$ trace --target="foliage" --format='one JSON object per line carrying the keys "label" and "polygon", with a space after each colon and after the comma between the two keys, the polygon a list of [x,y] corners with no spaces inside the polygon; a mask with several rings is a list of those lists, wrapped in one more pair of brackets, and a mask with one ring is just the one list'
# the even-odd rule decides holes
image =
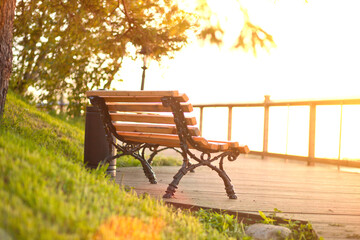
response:
{"label": "foliage", "polygon": [[283,224],[283,226],[290,228],[292,231],[292,239],[297,239],[301,240],[304,239],[308,240],[307,239],[311,240],[312,239],[317,240],[315,239],[323,240],[322,236],[318,238],[311,224],[312,223],[309,223],[303,224],[298,221],[294,221],[288,220],[288,224]]}
{"label": "foliage", "polygon": [[[194,15],[179,8],[175,0],[160,0],[142,1],[120,0],[75,0],[71,1],[31,0],[20,0],[17,4],[14,25],[14,69],[10,86],[15,92],[35,98],[33,92],[38,93],[35,100],[46,104],[49,109],[65,98],[69,104],[68,111],[74,116],[80,115],[85,107],[86,99],[84,95],[87,90],[103,88],[110,89],[113,81],[118,78],[118,74],[121,70],[124,58],[129,57],[135,59],[139,53],[145,54],[158,61],[165,56],[171,57],[186,44],[189,33],[200,26],[199,37],[219,45],[223,42],[224,30],[220,23],[218,14],[209,7],[206,0],[198,0]],[[269,49],[275,45],[271,35],[258,26],[252,23],[245,9],[239,6],[239,11],[244,17],[244,26],[239,25],[239,36],[234,47],[252,51],[255,55],[258,47]]]}
{"label": "foliage", "polygon": [[[181,166],[182,162],[181,160],[173,157],[157,156],[153,159],[153,161],[151,165],[154,166]],[[117,167],[134,167],[141,166],[141,165],[140,161],[136,159],[131,156],[121,156],[117,161]]]}
{"label": "foliage", "polygon": [[[322,240],[323,238],[321,237],[319,238],[313,228],[311,224],[312,223],[306,222],[308,223],[303,223],[299,221],[293,221],[290,219],[281,219],[286,222],[288,222],[286,224],[282,223],[278,224],[280,225],[289,228],[292,232],[290,239],[295,240],[315,240],[319,239]],[[277,213],[281,213],[281,211],[276,208],[275,208],[273,214],[269,217],[268,217],[261,211],[258,212],[263,220],[261,222],[265,224],[275,224],[276,222],[276,215]]]}
{"label": "foliage", "polygon": [[[0,196],[2,203],[0,207],[0,236],[12,239],[94,239],[104,226],[113,220],[125,219],[130,224],[136,225],[141,222],[145,226],[155,220],[160,221],[160,225],[155,227],[162,239],[225,239],[217,230],[204,228],[195,217],[180,213],[166,207],[160,202],[145,196],[140,199],[132,192],[127,192],[109,180],[105,175],[105,169],[101,168],[91,171],[86,171],[82,163],[84,130],[37,110],[34,106],[29,105],[20,98],[10,92],[3,120],[0,126]],[[143,231],[138,224],[137,233]]]}
{"label": "foliage", "polygon": [[[208,210],[202,210],[195,212],[193,216],[185,212],[166,207],[162,203],[144,195],[140,198],[132,191],[127,191],[110,181],[105,174],[105,167],[90,171],[86,171],[82,163],[84,130],[78,122],[65,122],[62,117],[55,117],[39,111],[10,92],[6,106],[6,110],[0,126],[0,197],[2,201],[0,208],[0,236],[12,239],[104,239],[104,231],[107,235],[130,234],[129,238],[143,236],[147,230],[152,229],[155,239],[252,239],[244,234],[245,225],[233,216]],[[310,223],[305,224],[297,221],[286,220],[285,226],[291,229],[293,233],[292,239],[317,239]],[[275,213],[268,217],[260,211],[265,221],[275,223],[276,213],[281,211],[275,209]],[[119,232],[119,229],[132,230]]]}
{"label": "foliage", "polygon": [[237,48],[241,48],[245,50],[246,51],[252,50],[254,55],[256,56],[257,54],[257,47],[259,46],[264,49],[268,50],[271,48],[276,46],[275,41],[274,43],[273,37],[259,26],[253,24],[250,20],[247,10],[243,8],[241,8],[242,13],[243,11],[244,19],[244,25],[239,35],[236,43],[234,47]]}
{"label": "foliage", "polygon": [[[243,17],[243,24],[239,23],[239,25],[233,27],[239,29],[239,34],[233,48],[240,48],[247,52],[247,51],[251,50],[256,57],[258,48],[260,48],[268,50],[276,46],[274,41],[272,35],[267,32],[259,26],[253,23],[250,18],[247,9],[243,6],[241,1],[237,0],[231,0],[222,4],[225,8],[227,4],[229,8],[234,6],[228,3],[239,3],[237,4],[239,12]],[[199,34],[200,39],[207,40],[214,44],[222,45],[224,40],[224,36],[226,32],[222,23],[224,16],[221,16],[218,14],[216,9],[212,9],[208,3],[208,0],[198,0],[198,4],[196,10],[200,17],[200,24],[201,26]],[[225,20],[230,16],[225,16]]]}
{"label": "foliage", "polygon": [[[214,228],[224,235],[228,238],[244,239],[244,240],[253,238],[245,234],[245,230],[247,227],[246,223],[241,222],[232,215],[230,215],[224,212],[219,213],[212,210],[207,210],[201,209],[193,213],[204,224],[205,228]],[[287,219],[282,219],[283,222],[287,222],[286,224],[282,223],[277,223],[278,225],[286,227],[290,229],[292,233],[288,240],[315,240],[317,239],[322,240],[323,238],[317,236],[315,232],[310,223],[302,223],[299,221],[294,221]],[[267,217],[262,211],[259,211],[260,216],[263,220],[259,222],[266,224],[276,224],[276,213],[280,213],[281,211],[275,208],[274,212],[271,216]],[[251,220],[254,221],[254,219]]]}
{"label": "foliage", "polygon": [[14,72],[11,83],[11,88],[21,94],[31,94],[28,90],[30,86],[40,93],[39,100],[46,103],[51,107],[62,97],[68,98],[70,112],[78,116],[84,107],[85,91],[90,89],[109,88],[116,75],[120,71],[124,57],[136,57],[140,50],[154,59],[159,60],[164,56],[170,56],[173,52],[181,49],[185,44],[187,39],[186,32],[191,26],[190,15],[178,8],[174,1],[153,0],[149,1],[112,0],[106,1],[96,0],[53,1],[49,0],[20,0],[17,5],[14,26]]}
{"label": "foliage", "polygon": [[240,224],[234,216],[227,214],[223,212],[220,213],[209,210],[200,209],[199,211],[195,212],[194,213],[195,216],[199,218],[202,223],[204,224],[205,228],[214,228],[220,232],[220,233],[225,235],[228,238],[245,239],[243,240],[249,239],[253,239],[245,234],[244,224],[241,222]]}
{"label": "foliage", "polygon": [[51,110],[47,112],[49,115],[60,120],[64,122],[66,122],[70,124],[75,127],[79,128],[79,129],[84,131],[85,121],[85,116],[75,117],[70,117],[68,114],[64,113],[57,113],[56,111],[52,110]]}
{"label": "foliage", "polygon": [[274,224],[275,221],[277,221],[271,218],[269,218],[261,211],[259,211],[260,218],[261,216],[263,219],[261,222],[265,224]]}
{"label": "foliage", "polygon": [[156,156],[153,161],[152,165],[155,166],[181,166],[183,162],[181,159],[172,157]]}
{"label": "foliage", "polygon": [[147,239],[156,240],[160,240],[160,232],[165,225],[162,219],[151,219],[149,223],[145,223],[145,222],[137,218],[127,217],[113,217],[104,223],[103,223],[95,234],[93,240],[112,240],[116,239],[139,240],[149,240]]}

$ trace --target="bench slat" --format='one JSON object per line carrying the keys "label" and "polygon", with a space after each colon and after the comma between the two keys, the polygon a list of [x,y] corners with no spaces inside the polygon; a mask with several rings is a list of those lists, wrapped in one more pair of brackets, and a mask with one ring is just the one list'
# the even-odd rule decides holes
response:
{"label": "bench slat", "polygon": [[[129,103],[107,103],[107,104],[109,111],[125,111],[123,112],[129,111],[133,111],[146,112],[172,112],[171,108],[169,107],[165,107],[160,103],[144,103],[140,104],[136,103],[133,104]],[[184,112],[192,112],[193,108],[191,104],[185,103],[187,104],[182,104],[181,107]]]}
{"label": "bench slat", "polygon": [[240,153],[246,154],[250,152],[249,147],[246,145],[239,145],[239,143],[238,142],[230,141],[220,141],[208,140],[209,143],[217,143],[222,144],[220,143],[225,143],[229,145],[229,148],[235,148],[239,149]]}
{"label": "bench slat", "polygon": [[171,139],[153,138],[140,137],[132,136],[124,136],[125,141],[135,142],[138,143],[142,143],[157,144],[161,146],[171,147],[175,147],[176,148],[180,147],[180,143],[178,139]]}
{"label": "bench slat", "polygon": [[[171,125],[149,124],[131,124],[117,123],[112,124],[114,125],[117,131],[136,132],[152,133],[173,134],[177,134],[177,130],[175,125]],[[189,131],[192,136],[199,136],[200,132],[200,131],[197,127],[191,126],[187,128],[189,129]]]}
{"label": "bench slat", "polygon": [[239,149],[240,153],[246,154],[250,153],[250,150],[248,146],[246,145],[239,145],[241,146],[237,147]]}
{"label": "bench slat", "polygon": [[234,148],[239,147],[239,146],[238,142],[230,141],[222,141],[212,140],[208,140],[209,142],[216,143],[225,143],[229,144],[230,147]]}
{"label": "bench slat", "polygon": [[100,90],[96,90],[94,91],[87,91],[86,94],[87,97],[94,96],[179,96],[179,92],[177,90],[171,91],[116,91]]}
{"label": "bench slat", "polygon": [[141,133],[125,132],[121,131],[117,131],[117,135],[118,134],[128,141],[132,141],[142,143],[150,143],[174,147],[178,147],[180,146],[180,142],[178,136],[179,135],[172,134],[174,135],[165,134],[161,134]]}
{"label": "bench slat", "polygon": [[[130,114],[114,113],[110,113],[110,114],[112,121],[118,121],[139,122],[153,123],[166,124],[174,124],[174,119],[172,115],[163,115],[143,114]],[[187,125],[195,125],[197,124],[196,119],[195,117],[186,117],[186,121]]]}
{"label": "bench slat", "polygon": [[[118,131],[117,133],[123,137],[126,141],[130,141],[142,143],[148,143],[157,144],[165,146],[176,147],[180,147],[180,141],[177,135],[162,134],[142,133],[124,132]],[[207,140],[202,137],[196,136],[192,136],[193,140],[200,145],[200,146],[209,150],[219,151],[223,151],[227,150],[229,146],[228,144],[220,143],[208,143]],[[189,144],[189,148],[193,148],[193,146]]]}
{"label": "bench slat", "polygon": [[[164,107],[161,102],[161,98],[165,96],[171,96],[181,102],[181,107],[183,112],[192,112],[193,108],[191,104],[185,103],[189,100],[186,94],[181,94],[177,91],[115,91],[98,90],[85,92],[87,97],[94,96],[98,96],[103,97],[108,107],[111,118],[118,134],[122,136],[128,141],[143,143],[152,143],[172,147],[180,147],[180,142],[177,134],[177,130],[175,125],[173,116],[167,115],[151,114],[157,112],[168,113],[172,113],[171,107]],[[236,148],[242,153],[248,153],[249,149],[246,145],[240,146],[237,142],[225,141],[209,141],[204,138],[199,136],[200,132],[196,126],[196,118],[187,116],[185,120],[188,126],[190,132],[193,136],[193,140],[203,148],[216,151],[225,151],[232,148]],[[121,123],[115,121],[131,122],[133,123]],[[125,113],[114,113],[117,111]],[[133,124],[135,123],[144,123],[142,124]]]}
{"label": "bench slat", "polygon": [[[163,96],[100,96],[107,102],[157,102],[161,103],[162,102],[161,100]],[[182,102],[187,102],[189,99],[186,94],[182,94],[179,96],[174,97],[177,101]]]}

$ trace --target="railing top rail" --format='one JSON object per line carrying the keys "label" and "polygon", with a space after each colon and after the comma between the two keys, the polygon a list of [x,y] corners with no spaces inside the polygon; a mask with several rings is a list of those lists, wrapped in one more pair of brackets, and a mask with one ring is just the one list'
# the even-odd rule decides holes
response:
{"label": "railing top rail", "polygon": [[352,99],[337,99],[315,100],[304,100],[272,101],[258,102],[236,103],[219,103],[199,104],[195,104],[192,106],[197,107],[254,107],[275,106],[300,106],[321,105],[360,105],[360,99],[354,99],[356,98]]}
{"label": "railing top rail", "polygon": [[[201,108],[221,107],[228,108],[228,139],[231,140],[233,108],[240,107],[259,107],[264,109],[263,118],[264,116],[263,139],[263,146],[262,151],[251,151],[251,154],[261,155],[263,157],[272,157],[307,161],[308,165],[312,165],[316,162],[321,163],[334,164],[339,166],[356,167],[360,168],[360,159],[356,160],[345,160],[341,158],[342,128],[342,109],[340,113],[340,119],[339,130],[340,130],[338,159],[317,158],[315,155],[316,129],[317,122],[316,121],[316,107],[323,105],[335,106],[350,105],[360,105],[360,98],[334,99],[324,99],[316,100],[312,99],[272,101],[269,96],[265,96],[264,102],[227,103],[220,103],[198,104],[192,105],[195,107],[200,107],[200,127],[202,131],[203,112]],[[308,156],[300,156],[268,152],[269,130],[269,114],[271,106],[309,106],[309,123],[308,128],[309,132],[308,151]]]}

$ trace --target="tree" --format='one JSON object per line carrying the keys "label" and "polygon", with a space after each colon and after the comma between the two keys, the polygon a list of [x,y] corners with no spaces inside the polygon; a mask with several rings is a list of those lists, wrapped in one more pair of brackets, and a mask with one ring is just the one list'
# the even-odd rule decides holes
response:
{"label": "tree", "polygon": [[0,120],[3,114],[5,105],[6,97],[8,89],[9,81],[12,69],[12,53],[13,25],[15,5],[15,0],[1,0],[0,5]]}
{"label": "tree", "polygon": [[[257,55],[258,48],[263,49],[269,50],[271,48],[276,46],[274,41],[272,35],[267,32],[259,26],[251,22],[247,9],[242,6],[242,2],[239,0],[228,0],[222,4],[225,5],[226,3],[237,2],[239,7],[239,14],[242,14],[243,18],[243,24],[239,23],[238,30],[239,28],[239,34],[236,42],[233,47],[236,48],[240,48],[246,51],[252,51],[253,55]],[[221,24],[221,18],[216,12],[216,10],[211,9],[208,3],[208,0],[198,0],[196,10],[201,16],[202,27],[199,34],[200,39],[207,40],[214,44],[220,45],[223,43],[223,39],[225,32]],[[230,7],[234,5],[229,4]]]}
{"label": "tree", "polygon": [[[121,70],[123,59],[127,57],[136,58],[140,50],[145,50],[153,59],[158,60],[165,56],[171,57],[174,52],[179,50],[186,44],[189,32],[200,27],[198,32],[200,38],[207,39],[216,44],[221,44],[223,30],[219,24],[213,24],[210,20],[215,15],[211,10],[205,0],[198,0],[197,15],[188,13],[178,7],[174,0],[70,0],[55,1],[51,0],[20,0],[17,6],[14,24],[14,59],[15,65],[10,88],[23,95],[30,94],[29,87],[33,87],[40,96],[40,102],[46,102],[49,107],[63,97],[68,100],[71,113],[78,116],[85,105],[86,99],[84,94],[86,90],[102,88],[109,88],[117,73]],[[243,12],[245,22],[235,46],[248,50],[252,49],[255,55],[258,44],[266,48],[272,42],[272,36],[259,27],[251,23],[245,9],[238,9]]]}
{"label": "tree", "polygon": [[156,0],[150,1],[115,0],[80,0],[64,1],[42,0],[21,0],[18,4],[16,12],[14,37],[15,41],[15,49],[14,53],[16,63],[11,88],[24,96],[31,85],[40,93],[40,101],[45,101],[49,104],[56,102],[60,96],[64,96],[68,99],[72,113],[78,115],[86,100],[84,94],[87,89],[109,88],[116,74],[121,68],[124,57],[131,57],[136,58],[137,53],[143,48],[147,49],[153,59],[158,60],[180,49],[186,42],[186,32],[191,26],[188,14],[181,10],[171,1]]}

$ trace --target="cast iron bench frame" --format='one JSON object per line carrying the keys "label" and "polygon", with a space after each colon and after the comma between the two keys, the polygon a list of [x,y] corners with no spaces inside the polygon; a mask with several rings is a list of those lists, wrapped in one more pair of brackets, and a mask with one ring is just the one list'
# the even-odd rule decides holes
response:
{"label": "cast iron bench frame", "polygon": [[[188,97],[184,94],[179,94],[178,91],[113,91],[99,90],[97,91],[88,91],[86,94],[92,105],[98,108],[103,124],[110,151],[114,147],[117,154],[108,156],[103,162],[107,163],[114,159],[118,158],[125,155],[131,155],[140,161],[145,175],[152,184],[156,184],[156,178],[151,166],[153,159],[158,153],[167,149],[173,149],[182,155],[183,163],[179,170],[174,176],[165,193],[164,198],[169,198],[173,197],[180,181],[184,175],[200,166],[207,166],[218,173],[224,183],[226,192],[230,199],[236,199],[237,197],[230,179],[223,167],[225,157],[230,161],[236,160],[240,153],[248,153],[250,149],[246,146],[239,146],[238,142],[224,141],[209,141],[201,137],[194,121],[195,118],[185,116],[184,112],[192,112],[192,108],[191,104],[187,103]],[[172,113],[171,121],[166,123],[166,125],[156,125],[164,122],[159,120],[155,114],[153,118],[147,114],[141,115],[145,112],[167,112]],[[124,121],[143,122],[139,125],[123,124],[117,124],[116,110],[126,114],[121,117],[127,116],[132,118]],[[212,164],[219,159],[219,167]],[[152,153],[148,156],[145,156],[146,149]],[[196,163],[190,163],[191,158]]]}

